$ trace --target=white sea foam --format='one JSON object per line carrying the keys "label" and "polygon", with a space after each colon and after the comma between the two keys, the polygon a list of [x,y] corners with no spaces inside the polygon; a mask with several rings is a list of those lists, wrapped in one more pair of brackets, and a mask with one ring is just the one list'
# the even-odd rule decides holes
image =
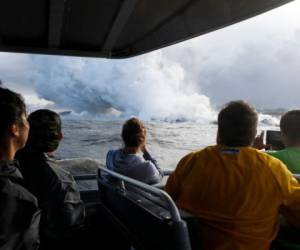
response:
{"label": "white sea foam", "polygon": [[259,113],[259,124],[262,126],[279,126],[280,121],[280,117],[272,116],[273,115]]}

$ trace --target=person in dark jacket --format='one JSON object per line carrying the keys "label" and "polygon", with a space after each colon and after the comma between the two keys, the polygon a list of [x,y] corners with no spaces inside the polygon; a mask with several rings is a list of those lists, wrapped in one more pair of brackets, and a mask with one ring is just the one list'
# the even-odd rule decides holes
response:
{"label": "person in dark jacket", "polygon": [[106,161],[106,165],[108,169],[112,170],[127,176],[149,184],[155,184],[161,181],[163,176],[163,172],[158,166],[156,159],[152,158],[150,154],[146,148],[146,129],[143,123],[139,119],[135,118],[131,118],[124,123],[122,131],[122,138],[124,143],[124,147],[120,149],[114,150],[110,150],[107,155]]}
{"label": "person in dark jacket", "polygon": [[71,174],[57,165],[52,153],[57,149],[62,138],[61,127],[61,120],[58,114],[50,110],[42,109],[34,112],[29,115],[28,120],[31,127],[28,140],[24,149],[20,150],[16,156],[20,163],[20,170],[24,177],[26,187],[38,198],[39,206],[42,210],[41,225],[42,247],[47,241],[47,245],[51,242],[58,242],[70,239],[78,233],[84,222],[85,213],[84,206],[75,182]]}
{"label": "person in dark jacket", "polygon": [[23,186],[23,178],[17,167],[18,163],[14,160],[15,152],[25,146],[29,130],[29,125],[27,121],[25,104],[21,95],[4,88],[0,87],[0,175],[0,250],[31,250],[38,249],[39,245],[39,230],[40,212],[38,208],[36,198],[27,190]]}

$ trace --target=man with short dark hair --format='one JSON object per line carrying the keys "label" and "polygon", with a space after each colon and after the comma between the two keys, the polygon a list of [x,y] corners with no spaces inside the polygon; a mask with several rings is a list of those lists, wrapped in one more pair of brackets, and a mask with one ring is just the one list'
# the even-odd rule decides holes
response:
{"label": "man with short dark hair", "polygon": [[278,217],[281,207],[289,220],[296,226],[300,226],[300,186],[282,162],[270,156],[251,147],[256,134],[257,116],[256,110],[242,100],[228,103],[220,112],[218,118],[217,145],[207,147],[202,150],[188,154],[178,164],[177,168],[169,178],[166,186],[166,190],[174,200],[179,208],[191,213],[200,218],[199,235],[200,243],[204,249],[236,249],[251,250],[256,249],[267,250],[277,234],[279,227]]}
{"label": "man with short dark hair", "polygon": [[253,139],[256,134],[257,123],[258,119],[255,109],[245,102],[241,101],[236,101],[228,104],[225,108],[221,110],[218,116],[218,128],[217,143],[223,145],[234,147],[248,146],[252,144]]}
{"label": "man with short dark hair", "polygon": [[10,250],[19,249],[29,250],[38,249],[39,245],[39,227],[40,211],[38,210],[36,198],[28,191],[23,186],[23,177],[17,168],[18,164],[14,159],[15,153],[25,145],[28,135],[29,129],[29,125],[27,121],[25,104],[21,95],[4,88],[0,87],[0,249]]}
{"label": "man with short dark hair", "polygon": [[160,182],[163,176],[163,171],[159,168],[155,159],[151,157],[149,153],[146,148],[146,129],[143,123],[139,119],[135,118],[131,118],[124,123],[122,130],[122,137],[124,144],[124,148],[115,150],[110,150],[107,155],[106,162],[107,168],[122,174],[146,183],[149,184],[154,184]]}
{"label": "man with short dark hair", "polygon": [[74,179],[71,174],[61,168],[52,157],[53,152],[57,149],[62,138],[61,127],[61,120],[58,114],[50,110],[42,109],[34,112],[29,115],[28,119],[31,128],[25,148],[18,152],[16,156],[20,163],[20,169],[24,177],[26,187],[38,198],[39,206],[42,210],[41,225],[42,246],[51,249],[48,245],[49,243],[58,244],[64,241],[68,242],[68,239],[75,236],[83,224],[85,212],[83,203],[80,198],[80,194]]}

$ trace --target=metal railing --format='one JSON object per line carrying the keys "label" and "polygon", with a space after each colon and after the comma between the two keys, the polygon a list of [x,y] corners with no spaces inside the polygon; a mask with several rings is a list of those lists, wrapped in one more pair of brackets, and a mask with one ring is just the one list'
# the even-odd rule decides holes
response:
{"label": "metal railing", "polygon": [[171,216],[171,219],[176,222],[182,221],[180,214],[174,202],[168,194],[164,191],[144,183],[128,177],[122,175],[103,167],[99,167],[98,173],[98,177],[100,181],[104,181],[101,175],[101,172],[104,172],[110,176],[122,181],[130,184],[156,196],[162,199],[166,204]]}
{"label": "metal railing", "polygon": [[[97,179],[97,175],[95,174],[81,174],[79,175],[73,175],[73,176],[76,181],[91,180],[95,180]],[[163,172],[164,176],[168,176],[175,170],[163,170]]]}

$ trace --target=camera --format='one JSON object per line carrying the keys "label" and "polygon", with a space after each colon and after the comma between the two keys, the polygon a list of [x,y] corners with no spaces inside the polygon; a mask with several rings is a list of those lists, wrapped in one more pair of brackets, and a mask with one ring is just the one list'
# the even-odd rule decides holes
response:
{"label": "camera", "polygon": [[279,131],[271,130],[267,130],[266,133],[266,144],[271,146],[267,149],[272,150],[281,150],[285,148],[285,146],[283,142],[282,141],[281,136],[281,132]]}

